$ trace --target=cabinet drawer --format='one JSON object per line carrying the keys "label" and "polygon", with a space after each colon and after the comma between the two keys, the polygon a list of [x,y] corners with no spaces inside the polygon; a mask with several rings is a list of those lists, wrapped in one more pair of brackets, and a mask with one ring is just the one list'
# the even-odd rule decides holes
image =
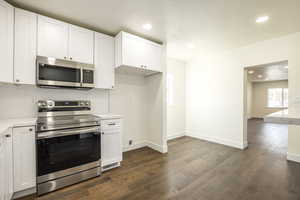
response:
{"label": "cabinet drawer", "polygon": [[120,129],[121,125],[121,120],[117,119],[119,120],[115,120],[116,119],[112,120],[102,120],[101,122],[101,126],[102,130],[116,129]]}

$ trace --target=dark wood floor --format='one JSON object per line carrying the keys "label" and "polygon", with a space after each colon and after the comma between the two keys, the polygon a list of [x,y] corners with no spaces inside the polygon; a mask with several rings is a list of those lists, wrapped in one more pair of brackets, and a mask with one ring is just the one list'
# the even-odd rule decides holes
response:
{"label": "dark wood floor", "polygon": [[[300,199],[300,164],[286,161],[287,141],[287,126],[283,125],[269,124],[265,124],[260,120],[250,120],[248,133],[249,141],[249,148],[244,151],[187,137],[180,138],[169,142],[169,153],[164,155],[156,152],[148,148],[144,148],[137,150],[125,153],[122,167],[105,173],[100,177],[69,187],[41,197],[36,199],[43,200],[153,200],[169,199],[184,200],[236,200],[240,199],[251,200],[279,200]],[[31,200],[36,198],[31,196],[21,200]]]}

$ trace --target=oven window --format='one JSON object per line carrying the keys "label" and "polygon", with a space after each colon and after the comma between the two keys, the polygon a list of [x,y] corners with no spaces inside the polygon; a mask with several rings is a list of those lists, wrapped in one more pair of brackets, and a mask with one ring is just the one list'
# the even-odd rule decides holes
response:
{"label": "oven window", "polygon": [[93,70],[89,70],[83,69],[83,83],[89,84],[93,84],[94,82],[94,72]]}
{"label": "oven window", "polygon": [[70,82],[79,83],[82,81],[80,80],[81,74],[81,70],[79,69],[70,68],[57,66],[50,65],[44,64],[40,64],[39,67],[39,80],[46,80],[55,81]]}
{"label": "oven window", "polygon": [[38,176],[40,176],[74,167],[100,160],[100,134],[89,133],[87,134],[73,135],[60,137],[37,140]]}

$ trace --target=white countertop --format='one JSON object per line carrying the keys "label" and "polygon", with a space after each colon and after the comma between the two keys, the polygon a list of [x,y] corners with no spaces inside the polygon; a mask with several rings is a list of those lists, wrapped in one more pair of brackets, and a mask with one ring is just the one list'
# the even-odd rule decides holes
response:
{"label": "white countertop", "polygon": [[35,126],[36,124],[37,118],[15,118],[11,119],[8,119],[0,120],[0,134],[1,134],[7,130],[7,129],[15,127],[30,126]]}
{"label": "white countertop", "polygon": [[264,121],[267,122],[276,123],[285,124],[296,125],[300,125],[300,113],[293,113],[288,111],[290,110],[286,109],[284,110],[270,114],[264,117]]}
{"label": "white countertop", "polygon": [[119,119],[123,117],[120,115],[109,113],[105,113],[107,114],[94,114],[97,116],[101,119],[105,120],[106,119]]}

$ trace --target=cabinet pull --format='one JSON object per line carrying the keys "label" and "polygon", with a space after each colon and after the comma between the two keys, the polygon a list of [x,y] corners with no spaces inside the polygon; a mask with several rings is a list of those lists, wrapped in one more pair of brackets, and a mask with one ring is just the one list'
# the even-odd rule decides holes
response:
{"label": "cabinet pull", "polygon": [[66,56],[63,58],[66,59]]}
{"label": "cabinet pull", "polygon": [[16,82],[20,82],[20,80],[18,79],[16,79]]}
{"label": "cabinet pull", "polygon": [[6,138],[10,138],[12,136],[10,134],[6,134],[5,136]]}
{"label": "cabinet pull", "polygon": [[28,130],[31,132],[34,130],[31,128]]}
{"label": "cabinet pull", "polygon": [[110,123],[107,125],[116,125],[116,123]]}
{"label": "cabinet pull", "polygon": [[72,60],[72,57],[70,57],[70,60]]}

